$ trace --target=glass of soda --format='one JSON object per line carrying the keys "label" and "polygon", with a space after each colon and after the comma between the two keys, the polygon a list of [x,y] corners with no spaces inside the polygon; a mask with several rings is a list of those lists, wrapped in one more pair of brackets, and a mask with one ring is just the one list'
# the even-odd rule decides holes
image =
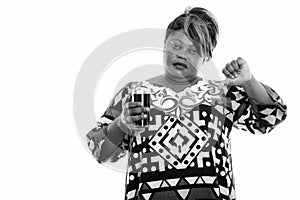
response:
{"label": "glass of soda", "polygon": [[[131,96],[130,98],[132,102],[140,102],[142,103],[142,107],[148,107],[150,110],[150,102],[151,104],[150,94],[149,90],[147,88],[137,87],[135,88],[133,88],[131,92]],[[146,114],[147,116],[147,118],[137,121],[135,121],[135,124],[138,126],[143,127],[147,127],[149,126],[150,118],[149,111],[146,111],[141,114]]]}

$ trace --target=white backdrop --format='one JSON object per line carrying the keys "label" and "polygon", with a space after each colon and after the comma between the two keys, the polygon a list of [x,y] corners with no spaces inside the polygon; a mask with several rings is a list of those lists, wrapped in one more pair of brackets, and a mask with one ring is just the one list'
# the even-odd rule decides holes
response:
{"label": "white backdrop", "polygon": [[204,1],[199,0],[191,1],[142,1],[138,0],[122,1],[34,1],[0,1],[0,56],[0,84],[1,90],[0,118],[1,122],[0,159],[0,199],[46,199],[124,199],[125,174],[117,172],[97,163],[85,149],[76,130],[73,118],[73,93],[75,81],[83,62],[92,51],[104,41],[123,32],[140,28],[165,28],[172,19],[184,11],[186,6],[199,6],[207,8],[217,17],[220,28],[219,42],[214,52],[214,62],[220,70],[231,60],[241,56],[247,60],[255,77],[277,91],[288,106],[288,118],[268,135],[256,136],[243,132],[236,131],[232,132],[233,167],[236,183],[237,198],[241,200],[260,199],[294,199],[298,194],[299,168],[299,132],[298,128],[299,110],[298,77],[299,22],[300,15],[297,1],[288,0],[282,1],[218,1],[214,0]]}

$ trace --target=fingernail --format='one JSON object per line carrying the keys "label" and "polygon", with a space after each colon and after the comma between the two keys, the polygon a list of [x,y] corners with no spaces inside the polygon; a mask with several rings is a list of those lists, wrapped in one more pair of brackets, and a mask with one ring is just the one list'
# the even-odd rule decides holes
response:
{"label": "fingernail", "polygon": [[236,78],[232,75],[230,75],[231,78]]}
{"label": "fingernail", "polygon": [[145,118],[147,118],[147,115],[145,114],[142,116]]}

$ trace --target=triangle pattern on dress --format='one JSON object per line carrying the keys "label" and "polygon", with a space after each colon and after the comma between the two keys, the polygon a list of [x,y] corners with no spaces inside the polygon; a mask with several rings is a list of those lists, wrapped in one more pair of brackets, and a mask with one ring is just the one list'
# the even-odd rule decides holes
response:
{"label": "triangle pattern on dress", "polygon": [[166,181],[172,186],[176,186],[176,185],[178,182],[180,178],[176,178],[172,179],[167,179]]}
{"label": "triangle pattern on dress", "polygon": [[194,177],[187,177],[185,178],[189,184],[194,184],[196,180],[198,177],[196,176]]}
{"label": "triangle pattern on dress", "polygon": [[164,180],[161,186],[162,187],[169,187],[169,184],[165,181]]}
{"label": "triangle pattern on dress", "polygon": [[148,200],[150,197],[152,193],[145,193],[147,194],[142,194],[145,200]]}
{"label": "triangle pattern on dress", "polygon": [[198,183],[203,184],[204,183],[201,177],[200,176],[197,182]]}
{"label": "triangle pattern on dress", "polygon": [[219,188],[214,188],[214,190],[219,197]]}
{"label": "triangle pattern on dress", "polygon": [[162,180],[158,180],[160,181],[155,181],[147,182],[147,183],[152,189],[159,188],[160,184],[161,184]]}
{"label": "triangle pattern on dress", "polygon": [[186,198],[188,194],[190,189],[179,189],[181,190],[177,190],[177,191],[184,200]]}
{"label": "triangle pattern on dress", "polygon": [[205,183],[212,184],[216,178],[215,176],[202,176],[203,179]]}
{"label": "triangle pattern on dress", "polygon": [[181,185],[189,185],[189,184],[184,178],[180,180],[178,184],[178,186]]}
{"label": "triangle pattern on dress", "polygon": [[151,188],[145,183],[143,183],[142,188],[142,190],[149,190]]}

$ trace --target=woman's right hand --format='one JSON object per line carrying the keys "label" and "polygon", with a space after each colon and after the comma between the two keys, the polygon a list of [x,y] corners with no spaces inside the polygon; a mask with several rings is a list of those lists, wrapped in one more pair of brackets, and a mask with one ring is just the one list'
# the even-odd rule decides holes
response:
{"label": "woman's right hand", "polygon": [[145,113],[144,115],[145,112],[149,111],[149,108],[145,107],[143,107],[141,102],[126,102],[124,105],[123,112],[122,110],[121,117],[121,123],[129,129],[135,131],[142,131],[146,128],[144,127],[138,126],[136,125],[136,121],[139,121],[144,119],[148,117]]}

